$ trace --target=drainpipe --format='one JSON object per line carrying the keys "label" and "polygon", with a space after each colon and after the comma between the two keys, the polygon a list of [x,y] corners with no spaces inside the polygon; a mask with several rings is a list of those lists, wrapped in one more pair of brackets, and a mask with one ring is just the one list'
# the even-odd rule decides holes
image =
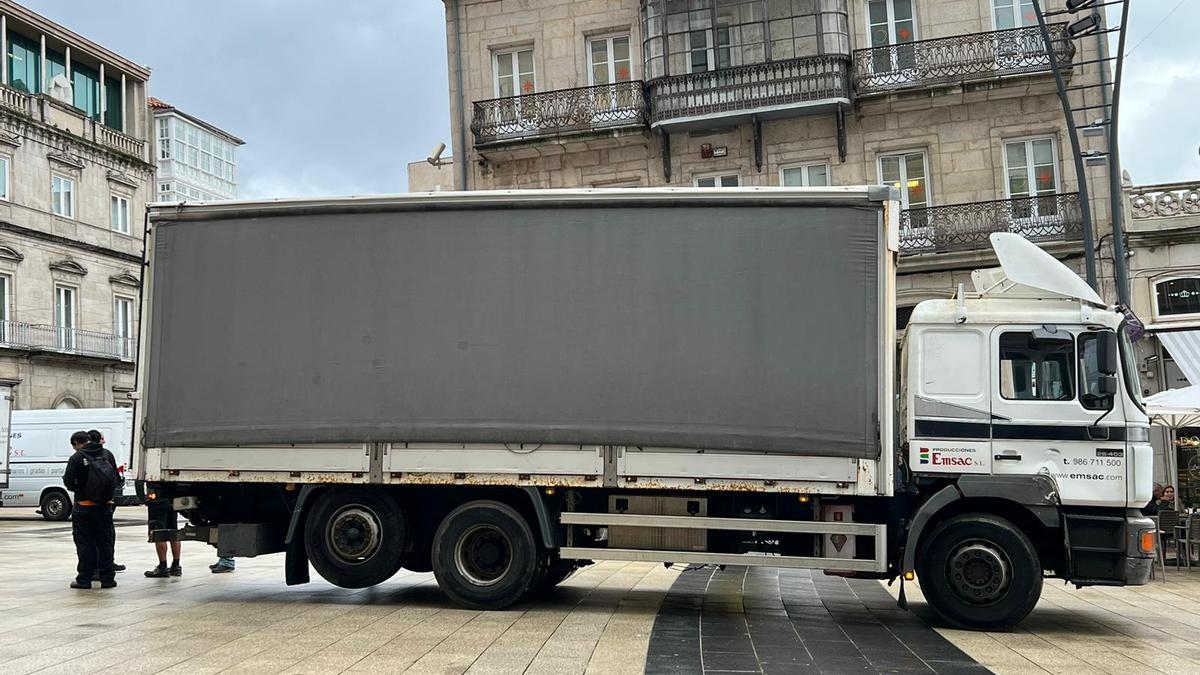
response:
{"label": "drainpipe", "polygon": [[466,126],[465,117],[465,104],[466,100],[463,88],[462,51],[461,40],[461,24],[459,14],[459,3],[454,0],[446,0],[448,10],[451,14],[454,38],[454,63],[457,100],[456,140],[453,160],[459,171],[459,190],[469,190],[467,183],[469,175],[465,133]]}

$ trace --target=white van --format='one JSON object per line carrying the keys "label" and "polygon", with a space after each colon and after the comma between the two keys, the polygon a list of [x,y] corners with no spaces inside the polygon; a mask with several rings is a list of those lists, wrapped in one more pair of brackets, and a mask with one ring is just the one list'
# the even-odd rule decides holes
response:
{"label": "white van", "polygon": [[[39,506],[42,517],[48,520],[66,520],[70,515],[73,501],[61,482],[66,463],[73,452],[69,439],[75,431],[97,429],[104,435],[107,447],[112,451],[120,473],[129,465],[132,436],[132,410],[128,408],[105,409],[68,409],[13,411],[11,415],[9,484],[7,489],[0,490],[0,505],[11,507]],[[126,480],[124,494],[133,495],[134,480]]]}

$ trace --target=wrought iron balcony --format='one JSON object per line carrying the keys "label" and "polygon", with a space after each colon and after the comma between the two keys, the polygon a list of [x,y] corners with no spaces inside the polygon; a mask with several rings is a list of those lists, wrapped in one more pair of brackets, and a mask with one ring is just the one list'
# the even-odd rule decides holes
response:
{"label": "wrought iron balcony", "polygon": [[134,338],[80,329],[5,320],[0,322],[0,348],[44,351],[132,362],[136,355],[136,344]]}
{"label": "wrought iron balcony", "polygon": [[659,78],[648,82],[651,126],[681,125],[714,118],[732,118],[757,114],[767,117],[794,114],[803,108],[824,109],[839,103],[848,103],[850,98],[849,56],[819,56],[776,61]]}
{"label": "wrought iron balcony", "polygon": [[[855,50],[854,55],[854,85],[859,94],[881,93],[900,89],[949,84],[1007,76],[1049,71],[1050,61],[1039,27],[1026,27],[940,38]],[[1076,48],[1066,36],[1064,22],[1048,26],[1060,68],[1070,68]]]}
{"label": "wrought iron balcony", "polygon": [[645,126],[647,113],[641,80],[634,80],[602,85],[550,91],[474,102],[471,128],[475,136],[476,146],[482,146],[584,132]]}
{"label": "wrought iron balcony", "polygon": [[989,248],[989,235],[994,232],[1014,232],[1038,243],[1079,240],[1082,236],[1082,216],[1077,192],[1042,196],[946,205],[904,210],[901,214],[900,245],[902,255],[976,250]]}

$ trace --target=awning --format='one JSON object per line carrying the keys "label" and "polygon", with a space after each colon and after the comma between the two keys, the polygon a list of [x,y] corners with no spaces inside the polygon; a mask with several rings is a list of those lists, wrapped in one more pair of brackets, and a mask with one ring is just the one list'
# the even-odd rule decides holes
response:
{"label": "awning", "polygon": [[1154,333],[1166,348],[1189,382],[1194,385],[1200,385],[1200,330],[1185,330],[1181,331],[1161,331]]}
{"label": "awning", "polygon": [[1174,429],[1200,426],[1200,386],[1191,386],[1178,389],[1170,389],[1147,397],[1144,401],[1146,412],[1150,416],[1152,423]]}

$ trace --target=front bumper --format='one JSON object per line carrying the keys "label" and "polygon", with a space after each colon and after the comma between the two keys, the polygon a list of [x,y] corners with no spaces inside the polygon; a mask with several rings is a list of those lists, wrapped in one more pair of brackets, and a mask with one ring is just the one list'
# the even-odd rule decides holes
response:
{"label": "front bumper", "polygon": [[1155,523],[1151,518],[1140,516],[1126,516],[1126,536],[1125,585],[1144,585],[1149,581],[1153,563],[1156,553],[1154,548],[1147,552],[1141,546],[1143,533],[1148,532],[1153,533],[1155,547],[1158,540]]}

